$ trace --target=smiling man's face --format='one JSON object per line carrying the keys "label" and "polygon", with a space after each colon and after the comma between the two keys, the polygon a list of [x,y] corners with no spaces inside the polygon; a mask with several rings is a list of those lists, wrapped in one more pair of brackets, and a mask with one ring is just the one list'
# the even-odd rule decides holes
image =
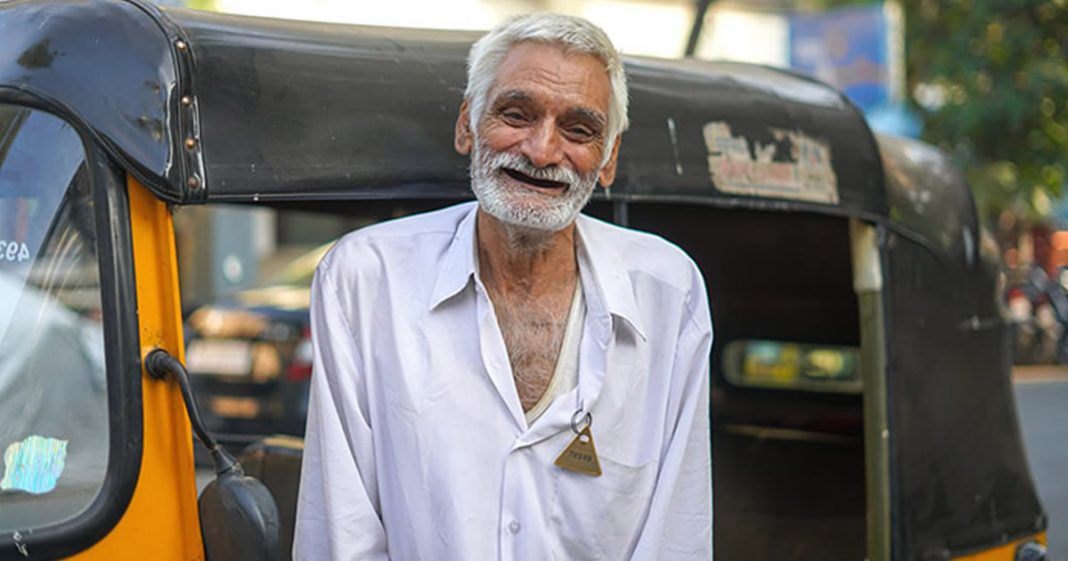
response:
{"label": "smiling man's face", "polygon": [[550,232],[561,230],[572,223],[589,198],[598,181],[607,186],[613,180],[618,141],[612,146],[610,159],[603,166],[610,95],[610,83],[603,62],[591,55],[569,53],[556,46],[524,41],[514,46],[498,67],[495,83],[488,93],[485,113],[480,120],[477,133],[472,134],[467,124],[468,102],[464,103],[457,126],[456,146],[459,151],[472,154],[471,172],[472,186],[484,211],[506,224]]}

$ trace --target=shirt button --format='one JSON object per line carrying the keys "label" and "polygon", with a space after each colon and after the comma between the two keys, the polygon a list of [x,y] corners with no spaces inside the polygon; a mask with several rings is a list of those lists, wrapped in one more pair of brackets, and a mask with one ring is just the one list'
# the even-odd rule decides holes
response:
{"label": "shirt button", "polygon": [[508,528],[509,532],[514,535],[519,533],[521,529],[521,525],[518,520],[513,520],[509,523]]}

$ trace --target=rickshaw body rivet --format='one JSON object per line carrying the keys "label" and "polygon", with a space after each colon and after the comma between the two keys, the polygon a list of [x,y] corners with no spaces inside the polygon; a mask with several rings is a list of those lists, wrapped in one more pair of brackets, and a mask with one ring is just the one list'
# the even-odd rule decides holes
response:
{"label": "rickshaw body rivet", "polygon": [[176,48],[180,51],[185,51],[188,47],[187,43],[181,40],[177,40],[175,44]]}
{"label": "rickshaw body rivet", "polygon": [[182,96],[180,100],[181,104],[186,107],[187,107],[191,106],[192,102],[192,98],[189,96]]}
{"label": "rickshaw body rivet", "polygon": [[190,176],[187,182],[189,187],[193,189],[198,189],[200,185],[200,181],[198,177],[194,175],[195,176]]}
{"label": "rickshaw body rivet", "polygon": [[197,144],[196,140],[194,138],[190,137],[186,139],[185,138],[184,144],[185,148],[191,150],[195,148]]}

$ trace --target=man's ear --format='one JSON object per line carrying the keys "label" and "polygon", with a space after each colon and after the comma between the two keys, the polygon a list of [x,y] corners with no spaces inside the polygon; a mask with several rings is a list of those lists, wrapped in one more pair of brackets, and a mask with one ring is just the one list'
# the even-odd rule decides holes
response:
{"label": "man's ear", "polygon": [[618,153],[621,142],[621,135],[618,134],[611,148],[611,154],[608,160],[598,175],[599,182],[602,187],[606,188],[610,187],[614,180],[616,174]]}
{"label": "man's ear", "polygon": [[461,105],[455,127],[454,140],[454,147],[457,152],[462,155],[469,155],[473,146],[473,135],[470,126],[469,112],[470,108],[468,100],[465,98]]}

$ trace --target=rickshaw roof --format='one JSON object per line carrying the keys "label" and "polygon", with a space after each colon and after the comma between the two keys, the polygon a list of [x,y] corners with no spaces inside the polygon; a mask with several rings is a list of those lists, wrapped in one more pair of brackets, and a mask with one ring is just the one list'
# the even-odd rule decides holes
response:
{"label": "rickshaw roof", "polygon": [[[157,7],[140,1],[101,0],[33,2],[18,0],[0,4],[0,99],[38,105],[63,116],[101,144],[126,169],[164,199],[173,203],[302,201],[383,198],[470,198],[466,159],[453,150],[453,128],[464,90],[466,54],[477,33],[358,26],[280,20]],[[878,147],[861,114],[844,96],[824,84],[788,72],[754,65],[629,57],[626,61],[630,92],[630,129],[624,134],[617,177],[610,194],[623,200],[692,201],[781,209],[804,208],[854,215],[886,216],[887,199]]]}

